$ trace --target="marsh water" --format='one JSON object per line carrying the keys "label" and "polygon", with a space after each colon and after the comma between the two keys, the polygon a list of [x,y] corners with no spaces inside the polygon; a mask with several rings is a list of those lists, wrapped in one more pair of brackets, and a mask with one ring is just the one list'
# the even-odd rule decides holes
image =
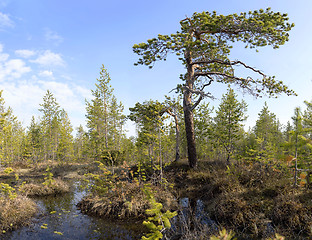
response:
{"label": "marsh water", "polygon": [[31,221],[30,225],[18,229],[12,232],[2,235],[1,239],[20,240],[25,240],[29,239],[40,240],[65,239],[85,240],[94,239],[119,239],[123,240],[138,239],[139,233],[133,229],[137,227],[132,224],[119,223],[112,221],[89,216],[83,214],[77,209],[76,205],[86,193],[85,191],[81,190],[76,181],[73,184],[73,191],[60,196],[39,198],[35,199],[39,209],[38,213]]}
{"label": "marsh water", "polygon": [[[49,196],[32,199],[36,202],[38,208],[38,213],[33,217],[28,225],[6,233],[0,236],[0,240],[48,240],[60,239],[89,240],[94,239],[113,240],[117,239],[124,240],[139,239],[141,238],[143,226],[141,222],[126,221],[118,222],[108,219],[104,219],[83,214],[77,208],[77,203],[88,193],[79,187],[79,181],[71,181],[71,192],[56,196]],[[198,223],[205,225],[210,229],[209,231],[218,229],[216,223],[210,219],[204,210],[204,204],[199,200],[192,201],[188,198],[183,198],[178,201],[181,208],[179,214],[180,218],[174,217],[172,224],[172,231],[176,233],[181,231],[181,226],[184,224],[179,221],[183,218],[186,223],[192,214],[195,214]],[[193,213],[189,212],[192,208]]]}

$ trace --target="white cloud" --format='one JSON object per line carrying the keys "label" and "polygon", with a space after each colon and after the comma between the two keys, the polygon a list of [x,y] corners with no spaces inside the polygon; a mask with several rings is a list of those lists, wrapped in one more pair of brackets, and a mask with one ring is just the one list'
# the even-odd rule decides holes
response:
{"label": "white cloud", "polygon": [[3,50],[4,46],[0,43],[0,82],[6,80],[10,80],[19,78],[26,73],[30,72],[31,68],[27,66],[26,65],[26,64],[23,60],[19,59],[9,59],[9,54],[4,53]]}
{"label": "white cloud", "polygon": [[24,58],[29,58],[35,55],[36,53],[35,51],[24,49],[20,50],[16,50],[15,53],[17,56]]}
{"label": "white cloud", "polygon": [[1,52],[3,52],[3,48],[4,48],[3,44],[0,43],[0,62],[4,62],[7,61],[8,57],[9,59],[9,54],[3,53]]}
{"label": "white cloud", "polygon": [[62,37],[56,32],[49,29],[45,29],[45,38],[47,41],[51,41],[57,44],[61,43],[62,41],[63,43],[63,37]]}
{"label": "white cloud", "polygon": [[7,14],[1,13],[0,11],[0,29],[3,28],[10,27],[10,28],[14,27],[14,23]]}
{"label": "white cloud", "polygon": [[[25,127],[29,125],[32,116],[37,117],[41,115],[39,111],[40,105],[43,101],[43,97],[49,89],[62,109],[63,107],[68,114],[74,127],[77,127],[85,122],[85,107],[84,96],[80,93],[88,91],[82,87],[76,85],[57,82],[55,81],[44,81],[28,80],[30,81],[4,82],[0,83],[0,90],[4,89],[3,95],[6,105],[12,107],[14,115],[16,115],[18,119],[23,122]],[[78,88],[82,91],[77,91]]]}
{"label": "white cloud", "polygon": [[40,71],[39,74],[39,76],[44,77],[52,78],[53,79],[54,78],[53,73],[54,72],[47,70],[43,70],[45,71]]}
{"label": "white cloud", "polygon": [[6,105],[6,106],[10,106],[13,110],[14,115],[18,117],[16,118],[23,123],[25,127],[29,124],[32,116],[38,115],[38,110],[44,91],[38,85],[34,84],[24,81],[19,81],[18,85],[12,82],[8,82],[0,83],[0,89],[3,89],[3,95]]}
{"label": "white cloud", "polygon": [[0,62],[3,62],[7,61],[8,57],[9,59],[9,54],[1,53],[0,54]]}
{"label": "white cloud", "polygon": [[80,86],[76,86],[75,91],[76,91],[86,99],[92,99],[93,95],[92,97],[91,90]]}
{"label": "white cloud", "polygon": [[15,78],[19,78],[25,73],[27,73],[31,71],[31,68],[26,66],[24,61],[23,61],[20,59],[13,59],[11,60],[10,60],[4,64],[6,71],[7,71],[7,75],[11,75]]}
{"label": "white cloud", "polygon": [[36,63],[43,66],[65,66],[65,63],[60,54],[54,53],[49,50],[47,50],[42,53],[41,53],[37,59],[33,60],[31,60],[31,62]]}
{"label": "white cloud", "polygon": [[19,59],[12,59],[1,64],[0,62],[0,81],[9,80],[19,78],[24,74],[30,72],[31,70],[31,68],[27,66],[26,66],[25,62]]}
{"label": "white cloud", "polygon": [[81,96],[81,92],[77,91],[77,86],[75,85],[70,85],[66,83],[62,83],[54,81],[39,81],[37,82],[41,85],[42,89],[49,90],[52,92],[60,106],[66,110],[67,111],[68,110],[82,112],[84,111],[84,99],[82,94]]}

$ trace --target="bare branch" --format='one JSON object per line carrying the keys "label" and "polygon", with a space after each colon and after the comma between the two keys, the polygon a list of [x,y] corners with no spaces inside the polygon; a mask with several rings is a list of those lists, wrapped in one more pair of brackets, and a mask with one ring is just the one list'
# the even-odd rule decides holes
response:
{"label": "bare branch", "polygon": [[203,85],[200,91],[203,91],[206,86],[207,88],[207,86],[211,85],[211,83],[215,80],[213,79],[209,76],[206,76],[210,79],[208,83]]}
{"label": "bare branch", "polygon": [[174,91],[174,90],[178,90],[178,87],[174,88],[173,89],[168,92],[170,93]]}
{"label": "bare branch", "polygon": [[206,87],[204,86],[206,86],[210,85],[212,81],[210,81],[210,83],[204,85],[201,90],[191,89],[189,87],[185,86],[184,85],[183,89],[188,91],[194,94],[199,95],[199,97],[197,101],[190,107],[190,110],[193,111],[205,97],[208,97],[212,99],[215,99],[215,97],[210,94],[212,93],[208,92],[207,93],[202,90]]}
{"label": "bare branch", "polygon": [[207,77],[211,77],[211,75],[218,77],[228,78],[228,79],[233,81],[231,82],[237,84],[241,87],[249,92],[249,94],[254,95],[252,96],[257,96],[260,95],[256,93],[258,90],[258,88],[253,89],[250,84],[251,83],[257,84],[255,83],[257,82],[250,77],[244,78],[242,78],[238,77],[224,73],[220,72],[197,72],[196,74],[195,72],[195,77],[202,76]]}
{"label": "bare branch", "polygon": [[235,61],[226,61],[219,59],[211,59],[213,60],[209,60],[195,61],[191,63],[192,65],[209,64],[214,63],[218,63],[220,64],[232,66],[240,64],[241,65],[248,69],[252,70],[252,71],[257,73],[265,77],[266,75],[262,72],[261,71],[250,66],[242,62],[237,60]]}
{"label": "bare branch", "polygon": [[201,94],[199,98],[193,105],[193,106],[190,107],[190,110],[193,111],[199,104],[203,98],[203,97]]}

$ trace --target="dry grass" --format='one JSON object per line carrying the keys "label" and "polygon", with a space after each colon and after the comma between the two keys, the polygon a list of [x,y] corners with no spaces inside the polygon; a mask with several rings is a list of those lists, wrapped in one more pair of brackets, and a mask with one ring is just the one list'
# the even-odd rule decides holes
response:
{"label": "dry grass", "polygon": [[11,230],[16,228],[21,225],[26,224],[28,219],[30,218],[36,213],[37,209],[36,205],[33,201],[28,198],[27,197],[18,195],[15,199],[4,198],[0,198],[0,228],[1,232]]}
{"label": "dry grass", "polygon": [[19,189],[21,193],[22,193],[27,196],[36,196],[55,195],[64,193],[69,192],[69,185],[65,182],[60,179],[54,179],[52,183],[49,185],[45,185],[41,183],[29,183],[24,185]]}
{"label": "dry grass", "polygon": [[[109,191],[104,197],[100,197],[96,195],[90,195],[84,198],[78,205],[78,206],[83,213],[104,217],[119,218],[117,219],[140,218],[145,217],[145,210],[150,207],[149,203],[146,197],[142,191],[142,186],[136,183],[124,182],[122,187],[117,188],[113,191]],[[152,186],[152,189],[155,193],[155,197],[157,201],[162,203],[165,210],[176,208],[177,204],[176,200],[173,195],[169,192],[164,190],[160,187]]]}
{"label": "dry grass", "polygon": [[215,220],[220,226],[234,230],[240,239],[264,239],[269,237],[273,237],[275,232],[282,234],[288,239],[312,239],[312,190],[304,188],[300,188],[294,189],[292,176],[290,170],[284,168],[276,169],[276,166],[257,162],[251,164],[241,163],[236,163],[228,167],[226,165],[215,162],[201,161],[197,170],[192,170],[185,167],[182,172],[180,166],[171,169],[167,172],[168,178],[175,182],[180,196],[195,199],[200,199],[204,202],[206,210],[209,214],[211,219]]}
{"label": "dry grass", "polygon": [[292,233],[298,235],[305,233],[311,240],[312,232],[312,219],[311,212],[312,208],[307,206],[306,204],[300,202],[296,196],[290,195],[280,195],[274,203],[274,206],[272,210],[272,217],[274,222],[277,227],[281,229],[289,235]]}

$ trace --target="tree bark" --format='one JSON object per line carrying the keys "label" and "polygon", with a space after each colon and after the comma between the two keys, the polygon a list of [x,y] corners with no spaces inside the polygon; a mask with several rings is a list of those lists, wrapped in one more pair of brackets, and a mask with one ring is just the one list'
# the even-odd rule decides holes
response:
{"label": "tree bark", "polygon": [[183,101],[183,107],[185,124],[186,136],[187,140],[188,160],[190,168],[196,168],[197,166],[197,157],[195,140],[194,119],[192,110],[192,94],[189,90],[193,90],[194,82],[195,81],[194,66],[190,63],[192,63],[191,52],[188,50],[185,51],[185,56],[187,69],[186,88],[183,93],[184,96]]}
{"label": "tree bark", "polygon": [[190,168],[196,168],[197,166],[197,157],[195,139],[194,123],[193,118],[193,113],[189,108],[186,102],[187,101],[183,101],[184,116],[185,122],[185,126],[187,142],[188,158],[188,160]]}

